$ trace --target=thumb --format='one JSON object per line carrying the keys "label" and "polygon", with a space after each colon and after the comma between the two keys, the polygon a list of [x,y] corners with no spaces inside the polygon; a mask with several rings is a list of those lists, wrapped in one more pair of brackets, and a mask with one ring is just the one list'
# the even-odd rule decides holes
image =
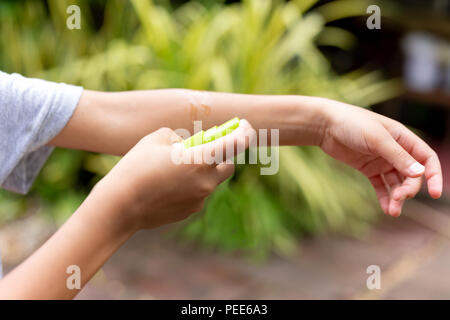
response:
{"label": "thumb", "polygon": [[147,136],[149,138],[154,142],[161,144],[173,144],[173,143],[182,141],[182,139],[178,134],[177,136],[176,132],[171,129],[166,127],[163,127]]}
{"label": "thumb", "polygon": [[218,183],[221,183],[231,176],[232,176],[235,170],[235,166],[233,163],[229,164],[225,162],[226,163],[222,163],[216,166],[215,169],[216,176]]}
{"label": "thumb", "polygon": [[387,131],[383,134],[379,134],[375,140],[373,149],[403,175],[409,177],[414,178],[424,175],[425,167],[414,159]]}

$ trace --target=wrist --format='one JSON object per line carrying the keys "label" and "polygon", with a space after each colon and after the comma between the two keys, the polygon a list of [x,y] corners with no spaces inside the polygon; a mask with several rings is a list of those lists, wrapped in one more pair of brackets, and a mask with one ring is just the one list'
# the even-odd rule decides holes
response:
{"label": "wrist", "polygon": [[305,137],[307,143],[303,143],[307,145],[321,146],[322,142],[327,134],[329,129],[332,124],[333,118],[332,113],[329,107],[331,100],[324,98],[317,97],[299,96],[296,113],[301,117],[298,121],[299,122],[298,127],[303,129],[299,134]]}
{"label": "wrist", "polygon": [[130,193],[131,188],[126,188],[126,181],[115,181],[115,179],[108,174],[98,182],[89,195],[85,202],[87,206],[93,208],[95,213],[95,218],[101,220],[104,227],[119,237],[130,237],[140,229],[136,219],[132,219],[135,217],[133,209],[137,202],[133,201],[133,197]]}

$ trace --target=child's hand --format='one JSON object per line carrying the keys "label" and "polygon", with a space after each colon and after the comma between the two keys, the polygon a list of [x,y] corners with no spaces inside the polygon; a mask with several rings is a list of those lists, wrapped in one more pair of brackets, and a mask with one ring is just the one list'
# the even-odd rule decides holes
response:
{"label": "child's hand", "polygon": [[442,191],[442,174],[439,160],[436,153],[423,141],[403,125],[396,121],[370,111],[333,101],[331,107],[327,108],[330,121],[326,129],[320,146],[328,154],[360,171],[367,176],[374,187],[382,209],[387,214],[394,216],[399,216],[405,199],[414,197],[420,189],[422,182],[421,178],[424,173],[428,184],[428,191],[432,198],[440,198]]}
{"label": "child's hand", "polygon": [[[178,164],[172,159],[174,154],[187,154],[189,158],[196,153],[211,154],[218,147],[223,150],[232,146],[239,151],[243,151],[248,147],[249,141],[248,137],[253,130],[249,123],[245,120],[241,120],[240,125],[236,130],[222,138],[210,143],[185,150],[181,144],[173,144],[182,140],[171,129],[162,128],[140,140],[96,187],[93,191],[105,194],[113,201],[117,203],[119,213],[112,218],[125,227],[131,227],[133,231],[144,228],[151,228],[185,219],[191,214],[200,210],[203,206],[205,198],[210,195],[216,186],[232,175],[234,171],[234,163],[208,164],[204,163]],[[223,156],[220,161],[225,160],[225,151]]]}

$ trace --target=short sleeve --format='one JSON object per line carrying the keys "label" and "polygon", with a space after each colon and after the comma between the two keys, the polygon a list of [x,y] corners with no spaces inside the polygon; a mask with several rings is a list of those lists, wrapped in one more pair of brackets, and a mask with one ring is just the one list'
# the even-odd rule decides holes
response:
{"label": "short sleeve", "polygon": [[69,85],[62,83],[55,83],[39,79],[26,78],[17,74],[8,74],[0,71],[0,186],[11,191],[24,194],[29,190],[33,181],[54,148],[45,145],[51,140],[64,128],[72,115],[82,94],[83,88],[78,86]]}

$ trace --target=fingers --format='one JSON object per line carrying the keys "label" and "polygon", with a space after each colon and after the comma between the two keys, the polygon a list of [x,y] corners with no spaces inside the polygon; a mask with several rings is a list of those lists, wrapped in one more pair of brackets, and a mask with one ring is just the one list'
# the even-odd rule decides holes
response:
{"label": "fingers", "polygon": [[235,166],[234,164],[222,163],[218,165],[217,165],[214,170],[215,170],[217,183],[220,184],[231,176],[232,176],[235,170]]}
{"label": "fingers", "polygon": [[438,157],[435,151],[432,150],[430,146],[411,131],[402,125],[395,123],[395,126],[389,128],[397,138],[398,143],[418,161],[425,165],[425,175],[430,196],[436,199],[440,197],[442,193],[443,183],[441,165]]}
{"label": "fingers", "polygon": [[392,198],[397,201],[404,200],[412,198],[419,192],[422,182],[422,177],[416,178],[411,178],[407,177],[399,187],[392,191]]}
{"label": "fingers", "polygon": [[377,176],[369,178],[370,181],[375,191],[380,204],[381,208],[385,214],[389,214],[389,208],[390,196],[385,184],[383,180],[380,175]]}
{"label": "fingers", "polygon": [[[201,165],[205,170],[204,172],[214,181],[216,185],[221,183],[228,178],[234,173],[235,168],[231,158],[246,150],[256,136],[256,132],[246,120],[242,119],[238,128],[226,135],[212,142],[196,146],[186,149],[181,142],[173,144],[172,155],[172,160],[177,164],[192,164]],[[166,138],[160,138],[167,141],[168,131],[161,134]],[[206,168],[202,165],[207,165]]]}
{"label": "fingers", "polygon": [[422,179],[421,177],[415,178],[406,177],[403,181],[397,170],[393,170],[386,173],[369,178],[370,181],[375,190],[377,196],[381,207],[384,213],[394,217],[400,216],[405,199],[413,198],[420,190]]}
{"label": "fingers", "polygon": [[256,132],[246,119],[242,119],[238,128],[230,133],[212,142],[190,148],[188,152],[195,154],[200,153],[202,158],[207,164],[220,163],[231,159],[235,156],[245,151],[256,136]]}
{"label": "fingers", "polygon": [[436,153],[433,151],[430,153],[428,153],[428,157],[425,163],[425,176],[427,180],[427,185],[430,196],[436,199],[442,195],[443,184],[443,180],[441,167],[440,162]]}
{"label": "fingers", "polygon": [[414,178],[422,175],[425,171],[425,167],[421,164],[408,153],[391,135],[388,131],[383,129],[381,132],[378,132],[376,137],[372,143],[371,141],[372,147],[376,152],[390,163],[393,167],[399,171],[402,175]]}
{"label": "fingers", "polygon": [[389,195],[389,201],[388,214],[394,217],[400,216],[402,208],[405,199],[400,199],[396,200],[393,196],[394,192],[401,186],[402,180],[398,174],[399,173],[395,170],[389,172],[382,175],[386,184]]}

